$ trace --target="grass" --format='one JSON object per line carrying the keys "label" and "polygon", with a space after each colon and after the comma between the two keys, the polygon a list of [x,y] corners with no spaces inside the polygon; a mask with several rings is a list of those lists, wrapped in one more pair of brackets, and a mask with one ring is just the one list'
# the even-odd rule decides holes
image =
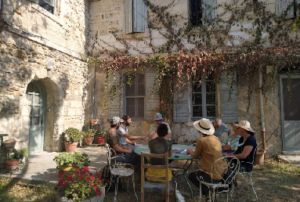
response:
{"label": "grass", "polygon": [[55,186],[51,184],[43,183],[35,185],[27,184],[22,184],[15,179],[11,178],[0,177],[0,201],[3,202],[52,202],[56,201],[56,193]]}
{"label": "grass", "polygon": [[[296,202],[300,201],[300,168],[293,165],[280,162],[274,159],[267,159],[264,166],[255,166],[253,170],[253,176],[254,186],[260,201],[271,202]],[[41,202],[55,202],[56,193],[55,186],[48,184],[40,184],[33,186],[24,185],[13,179],[0,177],[0,201],[3,202],[28,202],[32,201]],[[241,177],[239,177],[238,182],[239,185],[235,191],[233,196],[229,201],[238,202],[257,201],[251,189],[250,190]],[[172,178],[177,181],[178,189],[185,199],[186,202],[193,202],[199,200],[199,189],[192,185],[194,193],[194,198],[192,199],[190,195],[190,191],[183,176],[181,174],[177,177]],[[120,202],[137,201],[133,193],[132,184],[131,182],[129,192],[119,190],[117,197],[117,201]],[[145,195],[145,201],[154,202],[161,202],[161,195],[156,193],[151,193],[151,195]],[[114,199],[114,190],[109,191],[111,192],[106,193],[105,202],[112,202]],[[141,193],[140,192],[140,180],[136,180],[135,184],[138,197],[140,202]],[[225,194],[219,196],[219,202],[227,201],[226,200]],[[196,170],[199,164],[195,163],[191,166],[191,171]],[[178,161],[175,166],[181,166],[184,162],[182,161]]]}

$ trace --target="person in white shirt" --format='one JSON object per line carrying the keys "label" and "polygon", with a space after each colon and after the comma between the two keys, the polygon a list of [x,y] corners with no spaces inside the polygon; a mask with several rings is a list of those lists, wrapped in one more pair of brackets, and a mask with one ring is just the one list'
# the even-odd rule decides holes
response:
{"label": "person in white shirt", "polygon": [[136,145],[136,142],[130,140],[146,140],[149,138],[145,136],[133,136],[129,135],[128,128],[126,127],[130,126],[131,122],[132,122],[131,118],[127,115],[123,115],[122,118],[123,121],[120,126],[118,130],[117,129],[117,134],[119,137],[119,139],[120,145],[131,148],[133,151]]}
{"label": "person in white shirt", "polygon": [[158,137],[157,130],[158,126],[163,123],[163,124],[167,125],[168,130],[168,134],[163,138],[168,139],[170,140],[172,135],[171,132],[172,134],[172,132],[168,123],[164,122],[163,121],[162,115],[160,113],[156,113],[156,115],[154,119],[155,123],[156,124],[152,124],[150,128],[150,139],[154,139]]}

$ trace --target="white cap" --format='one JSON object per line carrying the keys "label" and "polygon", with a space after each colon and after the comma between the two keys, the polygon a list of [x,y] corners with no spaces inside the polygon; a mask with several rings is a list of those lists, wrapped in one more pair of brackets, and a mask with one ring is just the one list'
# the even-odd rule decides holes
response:
{"label": "white cap", "polygon": [[154,120],[162,120],[163,119],[161,114],[160,113],[156,113]]}

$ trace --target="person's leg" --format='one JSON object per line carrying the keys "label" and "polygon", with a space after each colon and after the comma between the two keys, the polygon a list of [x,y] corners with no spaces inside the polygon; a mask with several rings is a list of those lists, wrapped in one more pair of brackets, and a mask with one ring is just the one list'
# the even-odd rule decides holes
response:
{"label": "person's leg", "polygon": [[[190,173],[189,178],[190,180],[195,186],[200,187],[200,183],[198,179],[197,180],[197,175],[199,179],[206,182],[210,182],[211,184],[211,179],[209,175],[206,173],[199,171],[195,172]],[[202,184],[202,194],[208,196],[209,191],[207,186],[206,186]]]}

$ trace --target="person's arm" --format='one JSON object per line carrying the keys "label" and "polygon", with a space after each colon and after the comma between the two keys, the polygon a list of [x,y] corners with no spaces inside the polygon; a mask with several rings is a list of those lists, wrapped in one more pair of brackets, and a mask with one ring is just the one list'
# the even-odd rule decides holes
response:
{"label": "person's arm", "polygon": [[242,152],[243,153],[237,154],[231,154],[234,156],[238,158],[239,159],[243,159],[247,157],[251,152],[253,148],[253,146],[248,145],[250,146],[245,146]]}
{"label": "person's arm", "polygon": [[228,133],[228,137],[231,133],[231,130],[229,128]]}
{"label": "person's arm", "polygon": [[222,146],[222,149],[227,151],[230,150],[231,150],[231,145],[227,144],[226,144]]}
{"label": "person's arm", "polygon": [[202,151],[202,145],[201,141],[198,140],[197,142],[195,151],[193,152],[194,151],[188,148],[187,149],[187,155],[191,155],[193,158],[197,158],[201,155]]}
{"label": "person's arm", "polygon": [[131,141],[127,138],[126,137],[126,142],[127,144],[131,144],[135,146],[136,144],[136,142],[135,141]]}
{"label": "person's arm", "polygon": [[121,134],[129,140],[138,140],[136,139],[143,140],[144,140],[148,137],[144,136],[129,136],[131,135],[124,133],[126,134]]}
{"label": "person's arm", "polygon": [[172,155],[172,149],[170,149],[168,153],[169,153],[169,157],[173,156]]}
{"label": "person's arm", "polygon": [[122,153],[132,153],[132,150],[128,148],[123,147],[118,144],[114,144],[116,145],[113,145],[113,149],[117,152]]}
{"label": "person's arm", "polygon": [[163,138],[168,139],[172,137],[171,133],[169,133]]}
{"label": "person's arm", "polygon": [[153,139],[157,138],[158,136],[156,132],[152,134],[151,134],[150,138]]}

